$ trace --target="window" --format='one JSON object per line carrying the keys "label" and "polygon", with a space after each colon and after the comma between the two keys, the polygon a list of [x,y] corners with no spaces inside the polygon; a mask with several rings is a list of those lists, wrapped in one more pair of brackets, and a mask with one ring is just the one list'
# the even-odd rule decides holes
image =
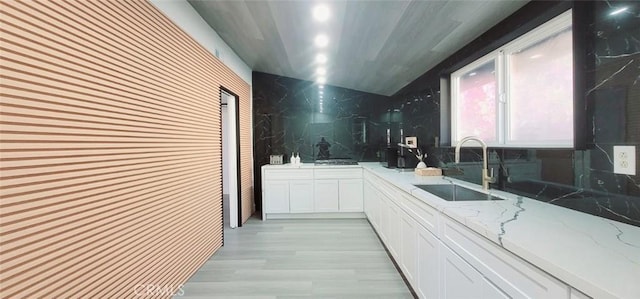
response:
{"label": "window", "polygon": [[474,135],[483,139],[489,146],[510,147],[573,147],[573,110],[573,59],[571,11],[568,11],[511,42],[451,74],[452,89],[452,145],[456,145],[459,140],[467,136]]}

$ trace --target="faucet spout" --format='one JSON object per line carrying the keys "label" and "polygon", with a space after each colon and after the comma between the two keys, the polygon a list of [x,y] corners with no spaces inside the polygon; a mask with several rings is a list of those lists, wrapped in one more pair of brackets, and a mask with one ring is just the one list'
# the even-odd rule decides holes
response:
{"label": "faucet spout", "polygon": [[456,146],[455,151],[455,163],[460,163],[460,151],[461,145],[471,140],[477,141],[481,145],[483,153],[483,159],[482,180],[482,184],[483,190],[489,190],[489,183],[494,183],[493,172],[492,168],[490,174],[488,168],[487,145],[483,140],[476,136],[467,136],[459,141]]}

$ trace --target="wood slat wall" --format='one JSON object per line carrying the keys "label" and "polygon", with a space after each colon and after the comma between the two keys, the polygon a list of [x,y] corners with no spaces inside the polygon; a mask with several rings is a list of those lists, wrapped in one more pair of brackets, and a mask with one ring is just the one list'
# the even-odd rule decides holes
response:
{"label": "wood slat wall", "polygon": [[[168,298],[212,254],[222,245],[220,85],[240,96],[241,157],[251,157],[250,86],[177,27],[150,3],[142,1],[4,1],[0,3],[0,228],[0,298],[35,297],[134,297],[152,295]],[[242,159],[243,222],[253,213],[251,159]]]}
{"label": "wood slat wall", "polygon": [[253,130],[252,115],[252,101],[249,95],[239,98],[239,108],[240,156],[240,168],[241,180],[240,184],[241,188],[241,194],[240,194],[242,202],[241,206],[242,214],[242,223],[247,221],[255,211],[253,184],[253,138],[251,134]]}

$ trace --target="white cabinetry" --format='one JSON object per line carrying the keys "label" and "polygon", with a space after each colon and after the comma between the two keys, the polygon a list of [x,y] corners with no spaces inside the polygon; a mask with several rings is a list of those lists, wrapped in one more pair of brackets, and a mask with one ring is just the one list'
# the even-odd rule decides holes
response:
{"label": "white cabinetry", "polygon": [[289,183],[289,207],[291,213],[309,213],[314,212],[314,189],[313,180],[290,180]]}
{"label": "white cabinetry", "polygon": [[265,200],[266,204],[265,208],[267,213],[289,213],[289,182],[282,180],[267,180],[265,186]]}
{"label": "white cabinetry", "polygon": [[355,179],[343,179],[339,180],[339,210],[342,212],[363,212],[363,182],[362,178],[357,178]]}
{"label": "white cabinetry", "polygon": [[413,285],[416,292],[420,298],[439,298],[439,287],[440,280],[439,265],[440,253],[439,255],[440,242],[435,235],[419,224],[418,224],[416,229],[417,233],[417,271],[416,284]]}
{"label": "white cabinetry", "polygon": [[312,170],[306,169],[271,169],[264,171],[263,176],[264,205],[266,214],[267,213],[313,212],[313,174]]}
{"label": "white cabinetry", "polygon": [[362,168],[326,168],[324,169],[314,169],[314,176],[316,189],[315,193],[316,201],[316,212],[363,212],[363,193]]}
{"label": "white cabinetry", "polygon": [[374,220],[372,218],[375,193],[374,187],[372,186],[370,182],[364,180],[363,185],[363,209],[365,213],[365,214],[371,223],[373,224]]}
{"label": "white cabinetry", "polygon": [[401,262],[400,264],[403,272],[406,278],[412,286],[416,287],[416,281],[415,281],[417,270],[417,243],[418,239],[417,230],[417,223],[414,219],[404,212],[400,210],[401,218],[401,244],[400,252]]}
{"label": "white cabinetry", "polygon": [[389,230],[389,224],[388,220],[389,214],[388,209],[389,211],[389,199],[384,194],[380,193],[378,194],[379,204],[379,217],[378,224],[379,228],[378,233],[380,237],[385,244],[388,249],[389,245],[390,247],[388,238]]}
{"label": "white cabinetry", "polygon": [[338,212],[339,208],[339,181],[331,179],[323,179],[319,180],[314,180],[314,194],[315,202],[314,207],[315,212]]}
{"label": "white cabinetry", "polygon": [[568,286],[490,241],[467,228],[461,224],[447,217],[443,217],[441,241],[457,253],[474,268],[509,296],[515,298],[566,298],[569,291]]}
{"label": "white cabinetry", "polygon": [[386,219],[387,231],[388,248],[392,255],[396,260],[401,260],[399,253],[400,253],[401,239],[401,216],[399,207],[391,200],[387,199],[386,213],[387,215]]}
{"label": "white cabinetry", "polygon": [[335,167],[319,168],[312,166],[298,168],[287,166],[273,166],[267,165],[262,167],[263,181],[263,219],[274,218],[324,218],[328,217],[351,218],[364,218],[364,205],[362,167]]}
{"label": "white cabinetry", "polygon": [[365,173],[365,207],[366,215],[416,293],[421,298],[570,298],[581,298],[579,292],[570,290],[568,286],[461,224],[441,214],[430,206],[384,180],[370,173]]}
{"label": "white cabinetry", "polygon": [[378,194],[375,188],[369,181],[365,181],[363,185],[364,193],[364,209],[366,216],[374,228],[379,231],[379,214],[380,208],[379,209],[380,202],[380,198],[379,200]]}
{"label": "white cabinetry", "polygon": [[440,298],[449,298],[453,299],[466,298],[486,298],[490,299],[499,298],[511,298],[495,287],[468,263],[458,255],[446,246],[441,244],[440,246],[441,260],[440,272],[441,282],[441,288],[442,292]]}

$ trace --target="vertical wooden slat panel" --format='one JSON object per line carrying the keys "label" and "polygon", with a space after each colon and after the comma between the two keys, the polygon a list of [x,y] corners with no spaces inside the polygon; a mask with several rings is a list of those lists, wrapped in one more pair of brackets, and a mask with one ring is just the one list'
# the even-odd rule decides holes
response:
{"label": "vertical wooden slat panel", "polygon": [[253,129],[252,120],[252,101],[248,95],[239,98],[240,140],[240,149],[241,165],[240,169],[241,173],[241,180],[242,216],[242,223],[246,222],[255,210],[253,195],[253,160],[246,157],[253,157],[252,146],[253,139],[251,133]]}
{"label": "vertical wooden slat panel", "polygon": [[[141,1],[10,1],[0,1],[0,209],[0,297],[168,297],[212,254],[222,245],[221,135],[219,90],[222,85],[240,97],[241,157],[251,157],[251,103],[249,85],[172,23],[150,3]],[[241,159],[242,221],[246,221],[253,212],[251,159]],[[155,286],[149,294],[142,286]]]}

